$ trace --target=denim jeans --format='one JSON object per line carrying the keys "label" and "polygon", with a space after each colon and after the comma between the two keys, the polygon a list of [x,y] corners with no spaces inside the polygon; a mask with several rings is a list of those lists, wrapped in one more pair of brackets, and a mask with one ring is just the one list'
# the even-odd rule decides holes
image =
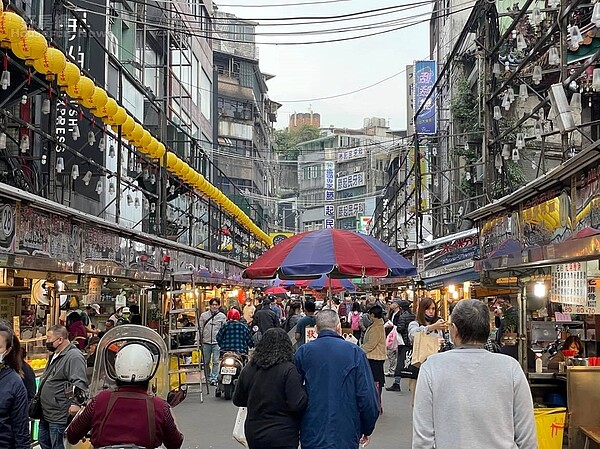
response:
{"label": "denim jeans", "polygon": [[212,362],[212,367],[209,372],[209,382],[216,382],[218,377],[219,363],[220,350],[218,344],[203,343],[203,348],[204,362],[207,368],[206,372],[210,366],[209,362]]}
{"label": "denim jeans", "polygon": [[50,423],[42,419],[39,422],[39,432],[38,441],[42,449],[65,449],[64,442],[64,437],[67,424],[60,424]]}

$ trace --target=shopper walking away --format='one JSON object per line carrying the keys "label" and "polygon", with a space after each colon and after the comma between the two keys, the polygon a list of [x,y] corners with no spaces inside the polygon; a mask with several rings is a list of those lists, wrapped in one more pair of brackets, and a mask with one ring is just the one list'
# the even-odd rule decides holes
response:
{"label": "shopper walking away", "polygon": [[66,395],[65,389],[69,383],[87,391],[86,362],[81,351],[68,340],[68,330],[63,326],[54,325],[47,332],[46,348],[53,354],[40,381],[40,389],[38,393],[40,398],[43,418],[39,421],[39,443],[42,449],[64,449],[63,439],[69,416],[77,413],[80,407],[70,402]]}
{"label": "shopper walking away", "polygon": [[304,306],[305,312],[305,316],[299,319],[296,325],[295,340],[296,338],[296,349],[305,344],[306,342],[306,328],[309,327],[310,328],[315,326],[316,303],[312,300],[307,300]]}
{"label": "shopper walking away", "polygon": [[379,415],[378,395],[367,359],[363,351],[355,344],[346,341],[341,337],[342,330],[340,321],[336,312],[329,310],[322,310],[316,317],[316,326],[319,334],[317,339],[300,347],[296,353],[295,361],[306,388],[308,399],[308,405],[301,424],[300,440],[302,449],[357,449],[360,444],[367,445]]}
{"label": "shopper walking away", "polygon": [[227,315],[227,321],[221,328],[218,333],[216,338],[221,352],[231,351],[243,354],[248,354],[249,348],[255,346],[249,329],[247,325],[240,322],[241,315],[237,309],[230,309]]}
{"label": "shopper walking away", "polygon": [[445,449],[468,448],[504,449],[510,448],[523,449],[534,449],[538,447],[531,392],[523,371],[517,361],[504,355],[491,353],[483,348],[490,331],[488,307],[478,300],[463,300],[458,303],[452,312],[450,329],[451,337],[456,345],[455,349],[428,357],[421,367],[417,384],[413,417],[413,449]]}
{"label": "shopper walking away", "polygon": [[[396,299],[390,303],[390,304],[387,316],[387,320],[384,325],[385,329],[386,336],[390,333],[394,326],[397,326],[399,317],[401,313],[399,305],[400,301],[399,299]],[[390,348],[386,348],[387,362],[387,376],[394,376],[394,370],[396,366],[397,354],[397,346]],[[399,386],[396,391],[400,391]]]}
{"label": "shopper walking away", "polygon": [[245,423],[245,435],[250,449],[298,449],[299,440],[300,422],[307,403],[307,398],[301,378],[293,361],[293,349],[287,333],[282,328],[273,328],[266,331],[256,348],[249,363],[242,371],[233,396],[233,402],[236,406],[247,407],[247,417]]}
{"label": "shopper walking away", "polygon": [[253,325],[254,339],[256,344],[261,339],[263,334],[269,329],[280,326],[280,322],[271,306],[271,299],[265,298],[262,302],[262,304],[260,308],[256,310],[253,319]]}
{"label": "shopper walking away", "polygon": [[26,389],[20,375],[21,367],[21,351],[19,341],[9,326],[0,322],[0,447],[10,449],[30,449],[29,421],[28,408],[29,403]]}
{"label": "shopper walking away", "polygon": [[400,384],[403,376],[402,373],[408,371],[412,373],[416,373],[417,369],[411,369],[406,365],[410,360],[410,356],[412,353],[412,345],[408,335],[408,328],[410,323],[415,320],[415,316],[411,309],[410,301],[402,300],[398,302],[400,311],[396,318],[396,331],[402,338],[404,345],[397,346],[396,361],[393,373],[394,379],[394,383],[385,389],[389,391],[401,391]]}
{"label": "shopper walking away", "polygon": [[199,322],[200,330],[202,334],[202,347],[204,359],[204,363],[211,367],[208,382],[212,385],[216,385],[218,376],[219,362],[219,355],[220,351],[216,337],[221,327],[226,321],[226,315],[219,310],[220,302],[218,298],[212,298],[209,302],[209,310],[201,314]]}
{"label": "shopper walking away", "polygon": [[360,323],[362,315],[362,309],[360,303],[357,301],[355,301],[352,306],[352,310],[349,315],[349,321],[353,336],[360,342],[361,338],[362,332],[360,328]]}
{"label": "shopper walking away", "polygon": [[383,309],[379,306],[373,306],[368,313],[373,324],[367,328],[364,337],[362,348],[367,357],[379,396],[379,413],[383,413],[381,398],[382,389],[385,382],[384,367],[384,363],[386,359],[386,339],[383,320]]}

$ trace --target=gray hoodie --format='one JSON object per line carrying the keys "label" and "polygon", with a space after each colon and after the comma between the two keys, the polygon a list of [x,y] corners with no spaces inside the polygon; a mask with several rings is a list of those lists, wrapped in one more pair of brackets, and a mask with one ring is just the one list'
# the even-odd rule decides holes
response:
{"label": "gray hoodie", "polygon": [[75,346],[71,344],[58,354],[52,360],[47,366],[41,379],[46,379],[40,393],[43,416],[46,421],[57,424],[67,424],[69,413],[69,408],[71,404],[65,393],[65,388],[69,383],[85,390],[88,388],[86,372],[86,362],[84,357],[80,350]]}
{"label": "gray hoodie", "polygon": [[213,317],[212,311],[207,311],[202,313],[200,317],[200,329],[202,333],[203,343],[212,344],[217,344],[216,336],[218,332],[222,326],[227,320],[226,315],[221,312],[217,312]]}

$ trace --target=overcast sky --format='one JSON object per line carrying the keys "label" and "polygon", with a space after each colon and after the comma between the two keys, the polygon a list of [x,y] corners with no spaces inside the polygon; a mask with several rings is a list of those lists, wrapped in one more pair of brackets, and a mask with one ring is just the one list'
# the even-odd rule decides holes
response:
{"label": "overcast sky", "polygon": [[[406,129],[406,77],[404,72],[397,76],[376,86],[358,93],[333,99],[292,102],[288,100],[305,100],[341,94],[356,90],[377,82],[405,69],[406,65],[420,59],[428,59],[429,47],[429,33],[428,22],[372,37],[344,42],[294,46],[270,45],[259,45],[261,70],[276,76],[268,82],[270,98],[283,104],[279,112],[277,128],[287,127],[289,115],[295,112],[308,112],[310,107],[321,115],[321,126],[334,125],[338,127],[361,128],[365,117],[382,117],[389,120],[393,129]],[[242,18],[255,19],[306,16],[326,16],[339,15],[394,6],[411,4],[416,0],[338,0],[334,3],[296,6],[281,6],[285,4],[326,0],[223,0],[217,3],[222,11],[233,13]],[[431,9],[429,5],[424,7],[407,9],[390,14],[360,20],[336,22],[314,26],[300,25],[292,27],[284,26],[262,26],[257,29],[258,33],[318,30],[379,23],[383,21],[404,20],[393,24],[392,29],[402,26],[409,22],[428,20]],[[293,36],[256,36],[256,42],[290,42],[327,40],[382,31],[390,28],[378,28],[349,33],[335,33],[323,35]],[[271,7],[241,7],[228,5],[279,5]]]}

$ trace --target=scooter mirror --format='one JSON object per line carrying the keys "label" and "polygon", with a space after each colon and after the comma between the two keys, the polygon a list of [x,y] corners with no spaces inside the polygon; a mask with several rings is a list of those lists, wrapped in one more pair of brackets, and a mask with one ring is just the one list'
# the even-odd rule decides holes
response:
{"label": "scooter mirror", "polygon": [[68,383],[65,387],[65,394],[68,400],[76,403],[79,405],[83,405],[87,402],[88,396],[87,391],[83,389],[72,384]]}
{"label": "scooter mirror", "polygon": [[188,388],[187,385],[182,385],[170,391],[167,396],[167,401],[170,406],[174,407],[181,403],[186,397]]}

